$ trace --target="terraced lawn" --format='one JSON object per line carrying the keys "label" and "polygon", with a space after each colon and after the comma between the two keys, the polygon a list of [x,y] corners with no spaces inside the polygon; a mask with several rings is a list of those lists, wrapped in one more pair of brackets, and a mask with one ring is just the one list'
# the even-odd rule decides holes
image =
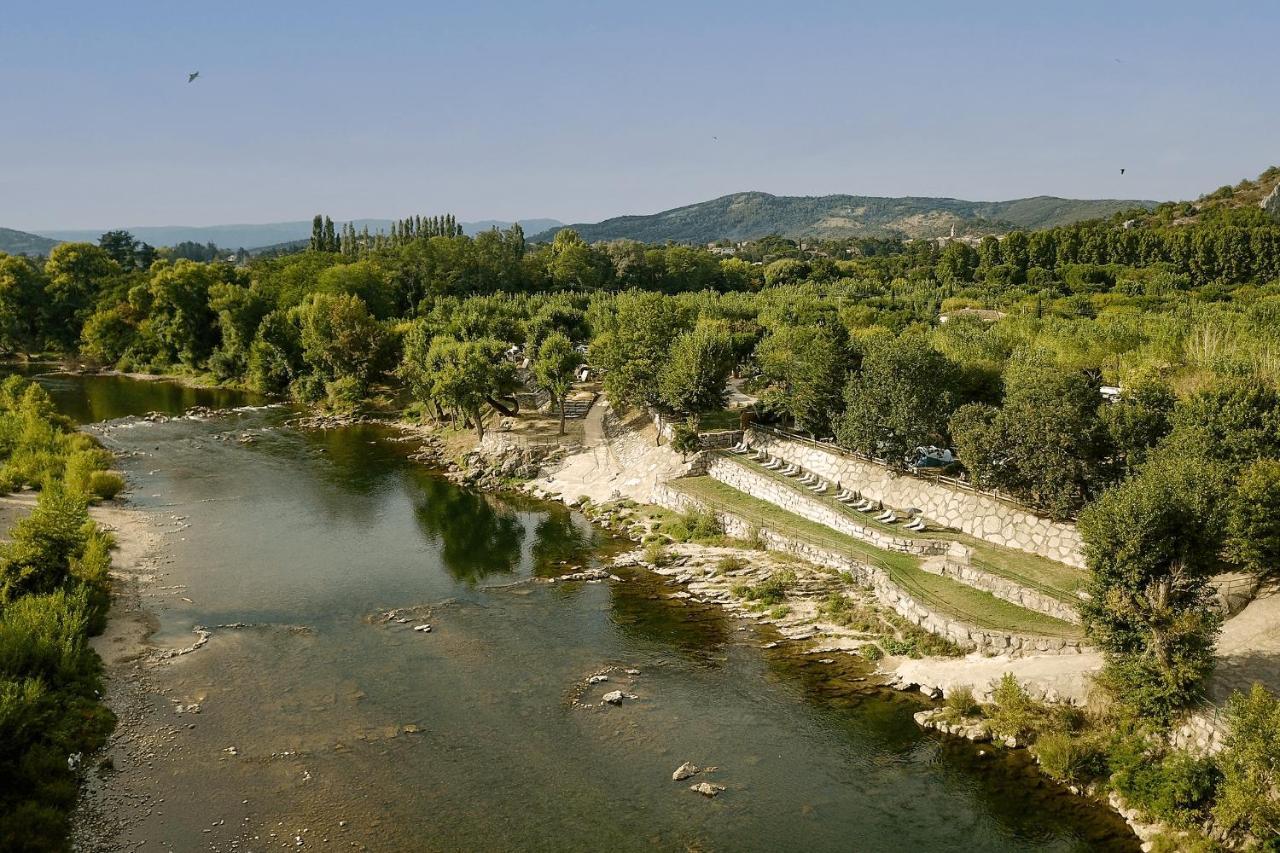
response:
{"label": "terraced lawn", "polygon": [[859,512],[835,499],[831,494],[819,495],[799,484],[796,480],[769,469],[748,457],[727,452],[716,454],[782,484],[831,508],[863,526],[904,538],[927,540],[954,540],[972,549],[975,566],[1031,589],[1035,589],[1065,602],[1079,601],[1076,593],[1085,585],[1086,575],[1082,570],[1037,555],[998,546],[959,531],[935,528],[924,532],[905,531],[900,525],[886,524],[875,520],[873,515]]}
{"label": "terraced lawn", "polygon": [[714,508],[731,513],[759,527],[836,552],[881,568],[905,591],[928,606],[974,626],[1001,630],[1024,635],[1075,638],[1082,636],[1079,627],[1026,609],[950,579],[924,571],[914,555],[887,551],[787,511],[769,502],[746,494],[708,476],[672,480],[669,485]]}

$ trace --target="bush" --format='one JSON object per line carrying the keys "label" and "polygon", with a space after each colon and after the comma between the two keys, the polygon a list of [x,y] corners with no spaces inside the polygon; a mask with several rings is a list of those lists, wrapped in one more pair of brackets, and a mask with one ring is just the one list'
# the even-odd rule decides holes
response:
{"label": "bush", "polygon": [[644,561],[656,567],[664,567],[668,565],[672,562],[672,557],[663,543],[654,541],[647,544],[644,550]]}
{"label": "bush", "polygon": [[686,511],[670,525],[667,531],[674,539],[682,541],[702,541],[715,540],[722,536],[723,531],[718,518],[712,510],[708,509],[693,508]]}
{"label": "bush", "polygon": [[120,473],[112,471],[95,471],[90,474],[88,484],[88,490],[91,495],[102,500],[112,500],[126,488],[126,481]]}
{"label": "bush", "polygon": [[1112,783],[1129,805],[1140,810],[1147,817],[1180,827],[1190,827],[1201,822],[1206,817],[1210,800],[1221,775],[1211,759],[1197,759],[1183,750],[1161,754],[1128,745],[1112,753]]}
{"label": "bush", "polygon": [[1280,839],[1280,700],[1256,682],[1249,694],[1235,693],[1229,701],[1227,709],[1228,734],[1218,760],[1223,776],[1213,811],[1214,819],[1229,832],[1248,832],[1258,839]]}
{"label": "bush", "polygon": [[982,708],[975,698],[971,685],[958,685],[948,692],[945,699],[945,707],[948,713],[958,718],[967,718],[982,716]]}
{"label": "bush", "polygon": [[745,559],[735,555],[727,555],[719,560],[716,567],[719,572],[725,574],[742,570],[746,568],[748,564]]}
{"label": "bush", "polygon": [[1043,770],[1051,777],[1066,784],[1079,785],[1105,776],[1107,765],[1105,752],[1094,739],[1075,735],[1062,731],[1050,731],[1039,735],[1032,749]]}
{"label": "bush", "polygon": [[1022,742],[1033,739],[1044,721],[1045,709],[1031,697],[1012,673],[1005,673],[993,691],[993,705],[988,715],[993,732],[1003,737],[1012,737]]}

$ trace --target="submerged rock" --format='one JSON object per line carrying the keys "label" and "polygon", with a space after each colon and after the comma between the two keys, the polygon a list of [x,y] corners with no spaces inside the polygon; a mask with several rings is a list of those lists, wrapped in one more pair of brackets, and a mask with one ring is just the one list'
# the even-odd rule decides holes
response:
{"label": "submerged rock", "polygon": [[413,627],[414,632],[429,633],[432,631],[432,626],[429,624],[421,624]]}
{"label": "submerged rock", "polygon": [[725,790],[724,786],[706,782],[700,782],[690,786],[690,790],[698,793],[709,798],[715,797],[721,792]]}
{"label": "submerged rock", "polygon": [[592,685],[607,682],[609,679],[607,675],[603,674],[591,675],[587,680],[587,683]]}
{"label": "submerged rock", "polygon": [[624,693],[620,690],[615,690],[605,694],[602,698],[605,703],[613,705],[622,705],[624,698]]}

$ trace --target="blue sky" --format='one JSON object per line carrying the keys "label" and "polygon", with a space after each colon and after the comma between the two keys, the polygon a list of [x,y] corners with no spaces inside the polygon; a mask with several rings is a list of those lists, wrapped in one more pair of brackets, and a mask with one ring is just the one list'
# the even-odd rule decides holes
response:
{"label": "blue sky", "polygon": [[256,222],[307,218],[318,210],[342,219],[450,211],[462,219],[550,216],[571,222],[647,212],[748,189],[784,194],[936,195],[990,200],[1044,194],[1080,197],[1187,198],[1257,173],[1280,160],[1279,3],[982,3],[536,2],[188,2],[11,3],[0,16],[0,226],[24,229]]}

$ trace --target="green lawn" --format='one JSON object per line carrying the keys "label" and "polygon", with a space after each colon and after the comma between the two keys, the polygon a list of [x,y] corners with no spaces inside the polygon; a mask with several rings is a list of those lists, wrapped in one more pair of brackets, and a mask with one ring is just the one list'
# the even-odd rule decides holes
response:
{"label": "green lawn", "polygon": [[975,566],[1031,589],[1035,589],[1063,601],[1074,602],[1078,600],[1075,593],[1083,587],[1086,577],[1082,570],[1034,554],[994,545],[958,531],[936,528],[923,532],[906,531],[899,525],[891,525],[876,521],[873,515],[859,512],[836,500],[832,494],[818,495],[802,486],[794,479],[780,474],[745,456],[729,453],[720,453],[724,458],[764,475],[824,504],[863,526],[906,538],[915,539],[957,541],[972,549]]}
{"label": "green lawn", "polygon": [[731,513],[757,526],[878,566],[899,586],[922,603],[972,625],[1024,634],[1075,638],[1081,635],[1079,627],[1023,608],[945,577],[922,571],[917,558],[912,555],[886,551],[784,510],[769,502],[750,496],[707,476],[673,480],[670,485],[715,508]]}
{"label": "green lawn", "polygon": [[736,430],[740,428],[742,409],[722,409],[699,413],[698,417],[699,431],[706,432],[720,430]]}

